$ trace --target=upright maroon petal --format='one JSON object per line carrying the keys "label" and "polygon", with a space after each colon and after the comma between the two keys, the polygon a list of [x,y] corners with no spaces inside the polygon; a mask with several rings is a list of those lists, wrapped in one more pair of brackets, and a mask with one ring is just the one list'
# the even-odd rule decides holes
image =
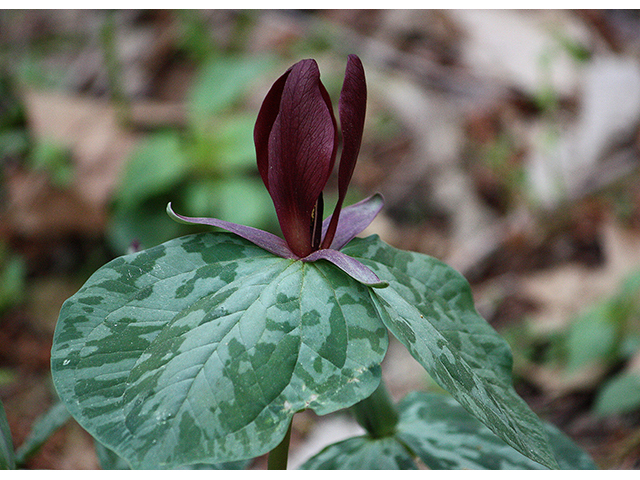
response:
{"label": "upright maroon petal", "polygon": [[359,57],[352,54],[348,58],[344,81],[339,102],[339,108],[340,124],[343,137],[343,148],[340,161],[339,172],[339,195],[344,199],[355,167],[361,144],[364,128],[367,98],[367,90],[364,69]]}
{"label": "upright maroon petal", "polygon": [[290,73],[293,67],[291,67],[275,82],[267,94],[263,102],[256,120],[254,131],[254,140],[256,151],[256,156],[258,169],[267,190],[269,191],[268,175],[269,165],[268,151],[269,137],[274,123],[279,111],[282,94],[286,80]]}
{"label": "upright maroon petal", "polygon": [[358,56],[351,54],[348,58],[344,81],[339,102],[339,112],[343,141],[343,145],[338,174],[338,200],[326,234],[322,244],[322,248],[330,248],[338,223],[340,213],[353,173],[360,149],[363,132],[366,110],[367,92],[364,68]]}
{"label": "upright maroon petal", "polygon": [[273,123],[268,144],[268,164],[266,184],[273,200],[283,234],[291,250],[301,258],[312,252],[311,239],[312,213],[317,201],[325,186],[333,168],[337,146],[337,129],[329,97],[321,83],[318,67],[314,60],[303,60],[294,65],[285,80],[281,95],[279,111]]}

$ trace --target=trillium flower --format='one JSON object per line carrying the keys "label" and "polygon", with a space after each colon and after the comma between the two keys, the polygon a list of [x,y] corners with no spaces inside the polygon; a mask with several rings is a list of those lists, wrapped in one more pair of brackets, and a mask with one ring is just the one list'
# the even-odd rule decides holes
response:
{"label": "trillium flower", "polygon": [[381,195],[377,194],[353,205],[343,208],[343,204],[359,153],[364,126],[367,93],[364,71],[361,61],[356,55],[349,55],[339,103],[339,116],[342,133],[342,149],[338,171],[338,200],[333,214],[323,221],[323,191],[334,168],[339,142],[338,128],[330,98],[320,79],[320,73],[316,62],[311,59],[302,60],[291,67],[273,84],[264,101],[257,118],[254,133],[258,171],[273,201],[284,239],[265,231],[213,218],[187,217],[175,213],[169,203],[167,210],[171,217],[184,223],[212,225],[231,232],[278,256],[308,262],[323,259],[332,263],[357,280],[367,285],[386,286],[366,265],[338,251],[367,227],[382,208],[383,202]]}

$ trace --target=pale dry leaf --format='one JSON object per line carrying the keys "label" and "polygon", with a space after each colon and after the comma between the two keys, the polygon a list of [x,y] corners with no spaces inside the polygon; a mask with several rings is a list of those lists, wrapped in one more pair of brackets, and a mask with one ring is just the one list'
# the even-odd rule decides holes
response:
{"label": "pale dry leaf", "polygon": [[532,325],[533,329],[542,333],[546,333],[565,329],[575,316],[599,300],[615,294],[623,281],[629,273],[640,267],[640,235],[636,232],[624,228],[611,219],[606,219],[602,227],[605,264],[599,268],[589,268],[576,264],[564,264],[552,269],[522,277],[522,293],[541,306]]}
{"label": "pale dry leaf", "polygon": [[70,149],[76,172],[71,188],[77,192],[79,197],[99,208],[104,206],[108,200],[120,177],[124,165],[138,139],[138,135],[134,134],[119,124],[115,107],[101,100],[60,93],[29,90],[24,92],[24,99],[27,109],[29,126],[36,140],[53,141]]}

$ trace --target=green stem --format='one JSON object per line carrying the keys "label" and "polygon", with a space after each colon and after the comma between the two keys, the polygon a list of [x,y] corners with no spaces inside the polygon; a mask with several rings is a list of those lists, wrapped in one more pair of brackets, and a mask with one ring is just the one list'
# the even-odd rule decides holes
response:
{"label": "green stem", "polygon": [[383,381],[381,380],[380,384],[371,396],[354,405],[351,409],[356,419],[361,426],[366,429],[370,436],[374,438],[380,438],[391,435],[395,432],[395,428],[398,422],[399,415],[389,394]]}
{"label": "green stem", "polygon": [[116,42],[116,34],[115,11],[107,11],[101,31],[101,40],[111,99],[115,107],[118,121],[125,125],[130,121],[131,115],[129,102],[125,94],[121,81],[121,66],[118,57],[118,52]]}
{"label": "green stem", "polygon": [[267,466],[268,470],[286,470],[287,468],[289,446],[292,426],[292,422],[291,420],[285,436],[279,445],[274,448],[268,455]]}

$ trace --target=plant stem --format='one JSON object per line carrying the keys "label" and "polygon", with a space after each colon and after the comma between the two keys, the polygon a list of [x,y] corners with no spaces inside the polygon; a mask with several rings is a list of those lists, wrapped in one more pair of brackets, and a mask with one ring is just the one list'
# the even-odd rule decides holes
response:
{"label": "plant stem", "polygon": [[121,81],[121,66],[118,57],[118,51],[116,43],[116,24],[115,13],[107,10],[101,32],[101,38],[103,53],[107,75],[108,84],[110,89],[110,97],[115,107],[118,121],[125,125],[130,121],[130,105],[123,88]]}
{"label": "plant stem", "polygon": [[361,426],[366,429],[370,436],[374,438],[381,438],[393,434],[398,421],[399,415],[382,379],[380,384],[371,396],[354,405],[351,409],[356,419]]}
{"label": "plant stem", "polygon": [[285,436],[278,446],[275,447],[268,455],[267,466],[268,470],[286,470],[287,468],[289,446],[292,427],[292,420],[289,425]]}

